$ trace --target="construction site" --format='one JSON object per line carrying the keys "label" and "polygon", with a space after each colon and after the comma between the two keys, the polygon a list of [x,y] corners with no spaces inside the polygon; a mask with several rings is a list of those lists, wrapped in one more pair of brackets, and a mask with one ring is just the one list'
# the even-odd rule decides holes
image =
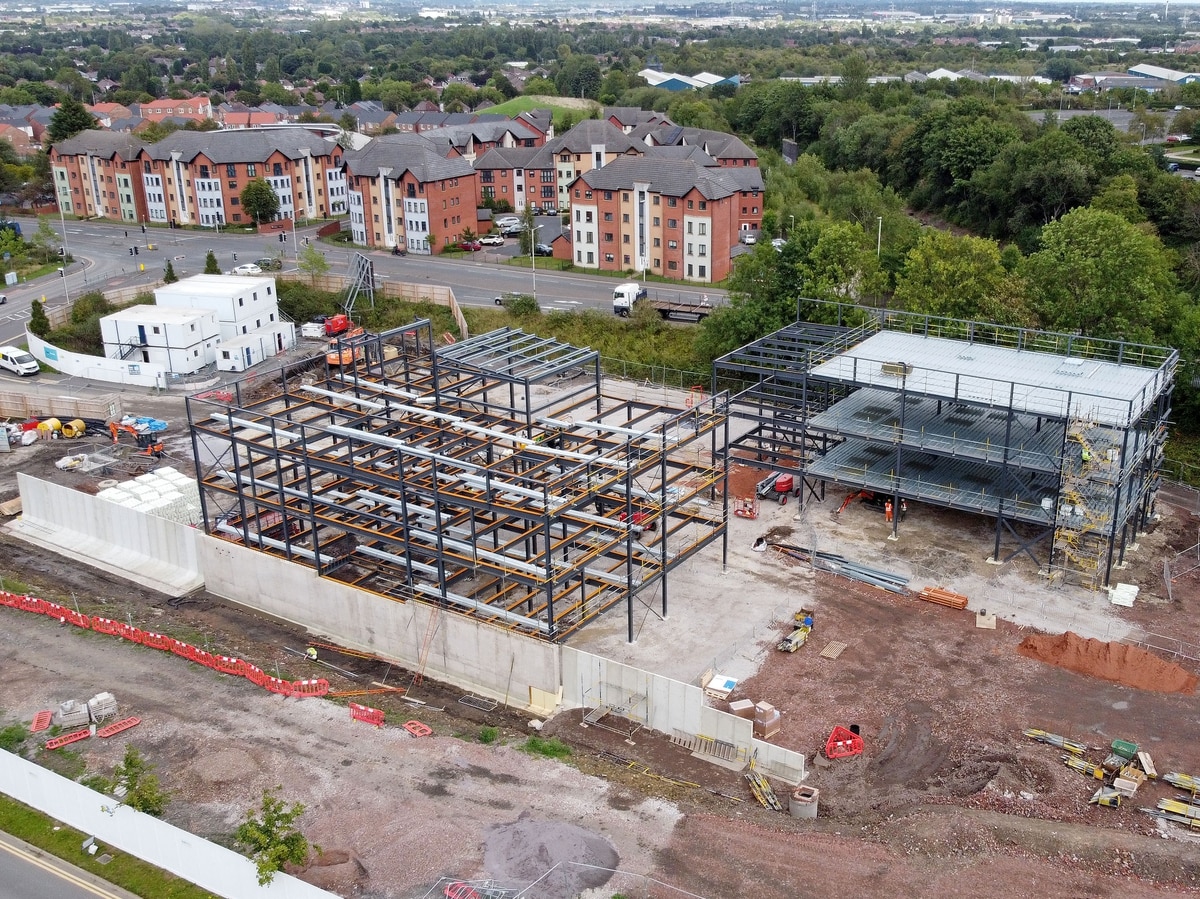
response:
{"label": "construction site", "polygon": [[395,601],[419,600],[531,636],[559,642],[610,608],[624,602],[632,641],[633,595],[655,584],[666,615],[668,572],[708,545],[725,538],[723,452],[728,437],[725,395],[694,398],[681,407],[604,396],[597,353],[508,328],[436,348],[429,322],[420,321],[401,329],[356,340],[357,365],[306,367],[187,402],[208,533],[313,568],[318,574]]}
{"label": "construction site", "polygon": [[819,303],[825,324],[798,321],[716,360],[713,384],[734,393],[730,414],[740,422],[730,452],[749,464],[794,477],[802,502],[824,499],[827,484],[854,491],[846,499],[885,499],[894,538],[909,500],[994,518],[991,560],[1000,564],[1026,553],[1047,576],[1064,577],[1093,589],[1108,585],[1129,544],[1150,516],[1165,441],[1178,353],[1169,349],[914,314]]}

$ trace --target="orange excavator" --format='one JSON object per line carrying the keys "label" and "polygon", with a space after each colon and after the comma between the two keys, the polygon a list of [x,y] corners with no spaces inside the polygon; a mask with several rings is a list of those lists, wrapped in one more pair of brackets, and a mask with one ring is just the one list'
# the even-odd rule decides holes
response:
{"label": "orange excavator", "polygon": [[[857,490],[847,495],[840,507],[836,510],[835,514],[840,514],[844,511],[857,499],[879,512],[885,512],[887,505],[890,501],[890,495],[878,494],[872,491],[864,490]],[[900,515],[902,520],[907,511],[907,500],[901,497],[900,504]]]}
{"label": "orange excavator", "polygon": [[363,350],[360,339],[365,337],[366,333],[363,327],[359,325],[355,325],[344,332],[336,339],[329,342],[326,363],[331,366],[349,366],[361,359]]}

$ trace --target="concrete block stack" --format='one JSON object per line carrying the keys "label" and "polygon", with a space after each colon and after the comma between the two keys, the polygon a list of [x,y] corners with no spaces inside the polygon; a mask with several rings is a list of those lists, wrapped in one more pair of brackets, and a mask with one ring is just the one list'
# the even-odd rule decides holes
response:
{"label": "concrete block stack", "polygon": [[123,506],[183,524],[197,525],[201,518],[198,487],[195,480],[170,467],[163,467],[129,481],[105,488],[97,493],[98,497]]}

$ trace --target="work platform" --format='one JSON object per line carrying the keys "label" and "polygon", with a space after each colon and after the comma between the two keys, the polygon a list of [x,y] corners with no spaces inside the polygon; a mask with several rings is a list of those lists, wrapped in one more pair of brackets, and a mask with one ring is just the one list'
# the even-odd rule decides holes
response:
{"label": "work platform", "polygon": [[188,398],[207,532],[282,557],[391,600],[424,602],[549,640],[563,639],[613,606],[625,601],[632,641],[633,596],[655,584],[666,615],[668,571],[725,534],[726,508],[724,493],[728,396],[706,397],[678,407],[604,396],[597,353],[509,328],[437,348],[429,321],[423,321],[368,339],[354,366],[329,366],[323,355],[268,379],[234,383],[226,401],[210,396]]}
{"label": "work platform", "polygon": [[[748,423],[730,448],[739,461],[775,471],[792,471],[804,479],[803,498],[822,497],[826,483],[995,517],[995,560],[1027,552],[1048,571],[1068,572],[1093,586],[1106,583],[1130,536],[1149,514],[1161,458],[1178,355],[1171,349],[834,304],[813,304],[827,323],[797,322],[721,358],[714,364],[714,385],[732,390],[731,415]],[[1017,550],[1002,558],[1001,543],[1006,534],[1017,542]],[[1041,560],[1031,550],[1043,542],[1050,548]]]}

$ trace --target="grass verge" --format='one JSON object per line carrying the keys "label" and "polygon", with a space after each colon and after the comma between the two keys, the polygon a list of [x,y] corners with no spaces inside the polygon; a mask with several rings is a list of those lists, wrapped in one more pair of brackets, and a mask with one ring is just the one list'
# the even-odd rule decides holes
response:
{"label": "grass verge", "polygon": [[108,864],[103,865],[93,856],[81,851],[80,846],[88,835],[56,822],[51,818],[7,796],[0,796],[0,829],[9,834],[137,895],[157,899],[216,899],[213,894],[143,861],[108,847],[103,848],[113,858]]}
{"label": "grass verge", "polygon": [[571,747],[555,737],[546,739],[536,736],[530,736],[520,748],[529,754],[561,759],[570,756],[572,752]]}

